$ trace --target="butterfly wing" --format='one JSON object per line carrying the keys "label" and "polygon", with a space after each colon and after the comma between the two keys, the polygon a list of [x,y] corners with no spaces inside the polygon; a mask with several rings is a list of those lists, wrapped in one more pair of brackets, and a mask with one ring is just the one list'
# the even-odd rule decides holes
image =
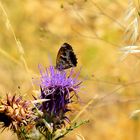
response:
{"label": "butterfly wing", "polygon": [[71,46],[72,45],[67,44],[69,43],[64,43],[59,50],[57,55],[56,64],[56,69],[60,70],[67,69],[73,67],[75,67],[77,64],[77,60],[76,55],[75,55]]}

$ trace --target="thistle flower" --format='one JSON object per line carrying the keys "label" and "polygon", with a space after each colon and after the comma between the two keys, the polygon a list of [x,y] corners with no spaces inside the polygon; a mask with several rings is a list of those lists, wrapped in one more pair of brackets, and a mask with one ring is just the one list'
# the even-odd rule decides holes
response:
{"label": "thistle flower", "polygon": [[3,100],[1,98],[0,103],[0,122],[4,123],[2,124],[2,128],[9,128],[16,133],[18,133],[19,134],[24,127],[26,130],[26,132],[30,130],[31,129],[33,125],[33,121],[32,121],[34,117],[33,116],[32,108],[30,107],[31,103],[28,101],[24,101],[22,98],[22,97],[11,96],[7,94],[7,99]]}
{"label": "thistle flower", "polygon": [[[40,85],[41,93],[40,98],[43,99],[50,99],[47,101],[42,103],[38,108],[38,109],[44,113],[44,116],[43,116],[48,123],[53,127],[53,132],[61,128],[65,125],[65,121],[69,122],[69,120],[66,114],[70,110],[68,106],[71,102],[72,104],[72,99],[75,95],[78,99],[77,90],[79,89],[81,82],[82,81],[77,80],[79,74],[78,72],[75,76],[72,68],[68,74],[67,75],[66,71],[60,71],[51,66],[44,71],[43,72],[43,68],[40,66],[39,65],[41,77],[40,78]],[[73,95],[72,93],[73,91]]]}

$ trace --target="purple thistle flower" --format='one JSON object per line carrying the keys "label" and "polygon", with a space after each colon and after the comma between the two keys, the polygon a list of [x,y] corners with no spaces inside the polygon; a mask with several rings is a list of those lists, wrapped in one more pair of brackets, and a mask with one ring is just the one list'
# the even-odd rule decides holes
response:
{"label": "purple thistle flower", "polygon": [[[41,74],[40,81],[41,94],[40,97],[42,99],[49,99],[49,101],[43,102],[39,107],[39,108],[44,114],[45,119],[50,123],[53,123],[53,129],[55,130],[62,127],[64,124],[65,126],[65,120],[68,121],[70,120],[66,117],[65,113],[71,110],[68,108],[68,104],[72,102],[72,97],[75,96],[78,98],[77,92],[80,86],[81,83],[82,82],[77,79],[79,75],[79,73],[75,74],[73,69],[71,69],[68,75],[66,71],[60,71],[51,66],[44,71],[42,66],[40,65],[39,64],[40,74]],[[75,93],[71,95],[71,92]]]}

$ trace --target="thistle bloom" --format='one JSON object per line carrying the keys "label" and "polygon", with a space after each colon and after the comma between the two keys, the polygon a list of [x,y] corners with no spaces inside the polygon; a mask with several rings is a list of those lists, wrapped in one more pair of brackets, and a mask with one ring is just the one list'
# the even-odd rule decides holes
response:
{"label": "thistle bloom", "polygon": [[80,73],[74,74],[74,72],[72,68],[68,74],[67,75],[66,71],[60,71],[51,66],[44,71],[43,70],[43,69],[40,65],[40,75],[41,73],[40,82],[41,93],[40,98],[43,99],[49,99],[49,101],[44,102],[39,106],[39,110],[41,110],[44,114],[44,116],[48,123],[52,124],[53,126],[53,131],[54,131],[59,128],[62,128],[63,125],[65,125],[65,120],[68,121],[70,120],[66,117],[66,112],[70,111],[70,108],[69,110],[68,106],[72,101],[72,97],[74,96],[78,97],[77,92],[78,88],[79,89],[81,83],[82,82],[77,79]]}

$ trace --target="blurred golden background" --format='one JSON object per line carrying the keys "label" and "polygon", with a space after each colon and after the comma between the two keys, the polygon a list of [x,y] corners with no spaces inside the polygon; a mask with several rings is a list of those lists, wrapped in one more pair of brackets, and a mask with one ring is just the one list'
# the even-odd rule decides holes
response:
{"label": "blurred golden background", "polygon": [[[135,9],[134,19],[139,20],[139,1],[115,0],[58,0],[0,0],[0,81],[0,89],[1,97],[5,97],[6,93],[25,95],[26,98],[31,99],[33,94],[32,77],[36,77],[39,73],[38,64],[42,64],[46,67],[50,65],[55,65],[56,57],[58,51],[61,45],[65,42],[71,44],[78,59],[78,66],[74,69],[78,71],[81,68],[80,78],[83,82],[82,88],[79,94],[81,100],[80,105],[76,105],[73,114],[75,115],[92,100],[92,102],[84,111],[78,120],[91,120],[88,124],[81,126],[70,133],[63,139],[68,140],[126,140],[140,140],[140,126],[139,113],[133,113],[140,109],[140,74],[139,53],[125,53],[119,50],[123,47],[133,45],[139,46],[139,39],[137,34],[134,38],[134,42],[131,41],[131,36],[127,37],[126,29],[132,23],[128,20],[125,20],[125,16],[128,19],[132,15],[130,10]],[[7,130],[0,134],[0,139],[12,140],[16,140],[16,136]],[[137,26],[137,22],[133,29],[139,33]]]}

